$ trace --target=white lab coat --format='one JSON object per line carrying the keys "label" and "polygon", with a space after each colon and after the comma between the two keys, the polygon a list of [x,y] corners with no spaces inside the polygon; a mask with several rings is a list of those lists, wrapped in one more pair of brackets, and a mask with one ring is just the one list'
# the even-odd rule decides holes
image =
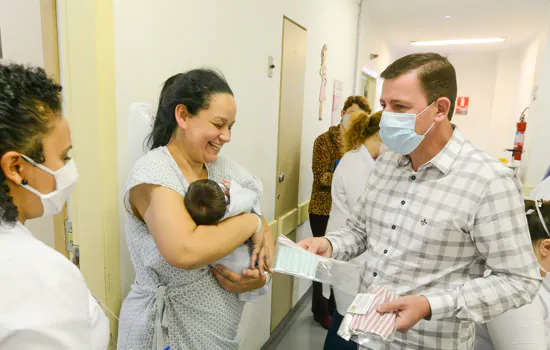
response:
{"label": "white lab coat", "polygon": [[[493,320],[484,325],[476,325],[476,350],[550,350],[550,324],[549,320],[550,310],[550,277],[543,278],[543,283],[536,298],[532,302],[517,309],[510,310]],[[534,199],[539,199],[550,200],[550,177],[538,185],[531,193],[530,197]]]}
{"label": "white lab coat", "polygon": [[[348,152],[342,158],[334,172],[331,191],[332,195],[332,206],[327,226],[326,233],[332,232],[346,225],[347,218],[349,217],[353,208],[365,190],[370,174],[374,168],[375,162],[365,146],[363,144],[359,149]],[[343,288],[336,286],[332,286],[338,312],[344,316],[348,308],[359,291],[359,279]],[[366,252],[351,261],[361,266],[365,264],[368,252]],[[327,286],[323,286],[323,294],[327,299],[330,294],[330,290]]]}
{"label": "white lab coat", "polygon": [[78,349],[107,350],[109,339],[109,322],[105,315],[91,295],[78,268],[63,256],[34,237],[26,227],[18,222],[11,228],[0,225],[0,350],[29,350],[33,349],[48,350],[71,350]]}
{"label": "white lab coat", "polygon": [[517,309],[513,309],[506,312],[500,316],[484,325],[476,325],[476,350],[545,350],[550,349],[550,324],[549,320],[550,308],[550,280],[545,278],[538,295],[531,304],[525,305]]}

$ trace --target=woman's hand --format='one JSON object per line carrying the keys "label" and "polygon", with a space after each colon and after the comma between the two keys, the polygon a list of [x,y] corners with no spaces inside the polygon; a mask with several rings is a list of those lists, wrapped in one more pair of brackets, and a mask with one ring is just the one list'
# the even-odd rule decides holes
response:
{"label": "woman's hand", "polygon": [[271,272],[271,268],[274,262],[274,251],[275,249],[273,235],[271,230],[266,220],[262,215],[261,219],[262,223],[262,227],[260,232],[254,233],[251,238],[253,243],[253,250],[251,260],[251,268],[253,271],[256,267],[256,262],[261,274],[265,271]]}
{"label": "woman's hand", "polygon": [[242,275],[237,274],[229,270],[222,265],[218,265],[210,268],[210,270],[222,288],[229,292],[239,294],[258,289],[263,287],[266,282],[266,276],[257,269],[253,270],[244,270]]}
{"label": "woman's hand", "polygon": [[262,217],[263,228],[265,226],[264,235],[265,233],[264,239],[265,243],[264,244],[265,256],[265,260],[266,268],[269,273],[272,273],[271,269],[274,263],[275,249],[275,244],[272,230],[270,229],[268,224],[266,220]]}
{"label": "woman's hand", "polygon": [[253,245],[253,249],[251,259],[251,263],[250,265],[251,269],[255,269],[257,264],[259,271],[262,275],[264,270],[265,265],[266,251],[264,247],[265,242],[266,244],[264,230],[262,224],[262,228],[259,232],[255,232],[251,237]]}

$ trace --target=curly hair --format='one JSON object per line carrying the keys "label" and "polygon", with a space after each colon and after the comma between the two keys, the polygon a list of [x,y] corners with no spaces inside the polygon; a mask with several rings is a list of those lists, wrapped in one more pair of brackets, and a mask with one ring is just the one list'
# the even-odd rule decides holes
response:
{"label": "curly hair", "polygon": [[[53,129],[54,121],[61,117],[61,100],[60,96],[61,86],[51,79],[42,68],[32,67],[27,67],[17,64],[0,64],[0,160],[6,152],[15,151],[26,155],[38,163],[43,163],[45,160],[42,141],[45,136]],[[16,221],[19,215],[18,209],[13,201],[5,174],[0,169],[0,222],[7,223],[12,223]]]}
{"label": "curly hair", "polygon": [[359,112],[355,112],[350,115],[350,123],[348,127],[345,131],[342,138],[342,145],[343,153],[345,153],[355,149],[365,142],[369,137],[373,136],[379,132],[380,128],[379,126],[382,115],[382,111],[377,112],[369,116],[366,112],[361,111]]}
{"label": "curly hair", "polygon": [[371,108],[367,100],[364,96],[349,96],[345,102],[343,106],[342,110],[345,111],[354,104],[357,104],[361,110],[365,112],[369,115],[372,113]]}

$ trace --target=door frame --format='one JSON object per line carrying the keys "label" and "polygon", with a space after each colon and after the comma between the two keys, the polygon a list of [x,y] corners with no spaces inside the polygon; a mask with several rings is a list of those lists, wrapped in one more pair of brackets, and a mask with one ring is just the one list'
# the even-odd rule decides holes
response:
{"label": "door frame", "polygon": [[[376,80],[376,91],[375,104],[374,106],[370,106],[373,112],[380,110],[381,108],[379,100],[380,100],[382,86],[383,80],[380,76],[380,74],[371,69],[364,66],[361,69],[360,77],[362,82],[362,78],[367,76],[372,78]],[[364,96],[364,91],[366,86],[361,83],[359,87],[360,91],[356,91],[356,95]]]}
{"label": "door frame", "polygon": [[[280,146],[282,141],[281,139],[283,102],[283,76],[285,69],[285,30],[286,26],[294,25],[293,30],[302,30],[305,34],[305,41],[304,76],[304,89],[305,87],[305,78],[307,59],[307,29],[287,16],[283,16],[282,23],[281,61],[279,95],[278,128],[277,141],[276,176],[275,219],[277,223],[277,235],[283,235],[291,237],[295,240],[298,223],[299,198],[297,193],[294,208],[287,211],[288,207],[283,205],[284,197],[280,201],[277,197],[287,191],[281,191],[281,184],[278,177],[281,172],[286,172],[285,168],[281,162],[281,151],[285,152]],[[294,295],[294,278],[287,275],[275,275],[273,279],[271,305],[271,310],[280,310],[279,307],[286,307],[287,297],[289,297],[290,304],[286,314],[279,319],[282,313],[277,313],[277,320],[275,320],[273,311],[271,312],[270,319],[270,327],[271,335],[279,327],[285,323],[285,320],[288,316],[288,312],[292,310]],[[305,89],[303,93],[301,116],[300,121],[300,127],[303,128],[303,107],[305,99]],[[300,168],[298,164],[298,185],[297,192],[299,187],[299,174]],[[277,289],[281,291],[279,295],[274,294]],[[300,144],[301,146],[302,135],[300,131]],[[298,156],[301,156],[301,151],[298,149]],[[285,294],[290,290],[290,295]],[[275,287],[280,285],[280,289]]]}
{"label": "door frame", "polygon": [[[41,27],[42,45],[44,68],[47,74],[60,84],[59,44],[58,40],[57,17],[57,0],[40,0],[40,11]],[[53,217],[54,241],[54,249],[68,258],[65,228],[65,223],[67,214],[65,206],[62,212]]]}

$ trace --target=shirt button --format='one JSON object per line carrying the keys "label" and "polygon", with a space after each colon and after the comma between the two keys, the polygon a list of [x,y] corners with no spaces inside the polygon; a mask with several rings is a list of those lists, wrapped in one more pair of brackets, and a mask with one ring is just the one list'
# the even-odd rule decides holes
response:
{"label": "shirt button", "polygon": [[376,271],[375,273],[374,271],[373,276],[376,277],[377,275]]}
{"label": "shirt button", "polygon": [[411,178],[414,182],[416,180],[416,176],[413,175]]}
{"label": "shirt button", "polygon": [[392,225],[392,229],[395,230],[396,229],[396,225]]}
{"label": "shirt button", "polygon": [[405,205],[406,202],[404,200],[400,202],[402,203],[400,204]]}
{"label": "shirt button", "polygon": [[384,250],[384,254],[387,254],[388,250],[386,250],[388,249]]}

